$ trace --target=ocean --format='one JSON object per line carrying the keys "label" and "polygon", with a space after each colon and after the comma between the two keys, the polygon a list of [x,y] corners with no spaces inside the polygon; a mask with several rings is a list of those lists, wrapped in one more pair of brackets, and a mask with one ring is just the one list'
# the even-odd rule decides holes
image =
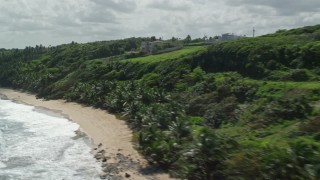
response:
{"label": "ocean", "polygon": [[39,180],[83,180],[100,179],[101,168],[99,162],[98,164],[90,152],[93,146],[88,137],[81,135],[77,135],[76,131],[79,129],[79,125],[70,121],[66,118],[57,114],[32,106],[17,103],[7,100],[0,100],[0,180]]}

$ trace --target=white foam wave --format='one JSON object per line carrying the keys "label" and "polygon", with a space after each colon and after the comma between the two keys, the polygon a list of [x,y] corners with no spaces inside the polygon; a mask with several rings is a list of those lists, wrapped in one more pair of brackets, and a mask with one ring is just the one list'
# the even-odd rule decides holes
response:
{"label": "white foam wave", "polygon": [[7,128],[2,124],[0,131],[0,177],[9,177],[15,179],[97,179],[101,169],[90,152],[91,149],[86,138],[71,139],[75,136],[75,132],[80,126],[64,118],[55,117],[35,111],[35,107],[21,104],[17,104],[6,100],[0,100],[0,115],[5,113],[5,117],[2,117],[3,122],[8,126]]}

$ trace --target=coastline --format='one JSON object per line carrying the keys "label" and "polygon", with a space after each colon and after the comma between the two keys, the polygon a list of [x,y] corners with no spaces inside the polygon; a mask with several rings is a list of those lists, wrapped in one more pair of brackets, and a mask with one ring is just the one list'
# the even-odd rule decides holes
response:
{"label": "coastline", "polygon": [[90,138],[96,146],[92,151],[96,159],[101,163],[105,173],[100,177],[105,178],[123,178],[135,180],[152,179],[160,179],[162,180],[171,179],[168,174],[164,173],[158,172],[153,168],[148,166],[147,162],[133,147],[132,138],[133,132],[128,127],[124,121],[117,119],[114,115],[110,114],[106,111],[72,102],[67,102],[64,100],[48,100],[38,99],[32,94],[25,92],[4,88],[0,88],[0,97],[5,97],[8,99],[18,103],[22,103],[35,106],[37,111],[50,112],[51,115],[56,116],[62,116],[80,125],[80,129],[75,133],[85,133]]}

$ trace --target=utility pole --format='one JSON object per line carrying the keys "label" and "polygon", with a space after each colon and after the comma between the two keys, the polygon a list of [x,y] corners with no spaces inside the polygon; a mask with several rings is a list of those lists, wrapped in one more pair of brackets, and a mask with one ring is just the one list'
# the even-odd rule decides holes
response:
{"label": "utility pole", "polygon": [[255,36],[255,28],[253,26],[253,39]]}

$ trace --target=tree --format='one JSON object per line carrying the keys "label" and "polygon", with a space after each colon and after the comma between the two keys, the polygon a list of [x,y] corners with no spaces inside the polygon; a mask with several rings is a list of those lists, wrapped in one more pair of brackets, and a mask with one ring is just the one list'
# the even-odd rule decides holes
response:
{"label": "tree", "polygon": [[157,40],[155,36],[151,36],[151,40],[152,42]]}
{"label": "tree", "polygon": [[192,40],[190,35],[187,35],[187,36],[184,40],[185,43],[190,43],[191,41]]}
{"label": "tree", "polygon": [[205,127],[204,126],[194,138],[194,141],[190,147],[186,147],[183,151],[183,155],[179,157],[179,160],[175,164],[180,172],[187,179],[222,179],[221,169],[223,161],[228,158],[227,157],[229,151],[237,146],[236,142],[227,137],[222,138],[215,133],[212,129]]}

